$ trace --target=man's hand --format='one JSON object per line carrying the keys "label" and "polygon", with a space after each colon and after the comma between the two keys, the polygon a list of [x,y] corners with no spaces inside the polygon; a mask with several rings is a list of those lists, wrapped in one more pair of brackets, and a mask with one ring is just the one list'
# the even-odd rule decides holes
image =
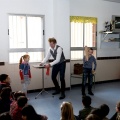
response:
{"label": "man's hand", "polygon": [[40,63],[39,66],[43,66],[43,63]]}
{"label": "man's hand", "polygon": [[50,64],[46,64],[45,67],[45,68],[49,68],[50,66]]}
{"label": "man's hand", "polygon": [[95,70],[92,70],[92,74],[95,74]]}

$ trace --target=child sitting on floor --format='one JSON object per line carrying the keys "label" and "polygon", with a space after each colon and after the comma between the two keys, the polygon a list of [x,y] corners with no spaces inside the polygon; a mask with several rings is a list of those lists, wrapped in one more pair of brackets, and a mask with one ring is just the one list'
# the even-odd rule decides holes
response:
{"label": "child sitting on floor", "polygon": [[0,77],[0,93],[1,91],[4,87],[10,87],[11,90],[10,82],[10,78],[9,75],[5,74],[1,74]]}
{"label": "child sitting on floor", "polygon": [[20,91],[16,92],[14,94],[14,99],[10,106],[10,114],[12,117],[15,110],[18,106],[17,103],[17,99],[21,96],[25,96],[25,93]]}

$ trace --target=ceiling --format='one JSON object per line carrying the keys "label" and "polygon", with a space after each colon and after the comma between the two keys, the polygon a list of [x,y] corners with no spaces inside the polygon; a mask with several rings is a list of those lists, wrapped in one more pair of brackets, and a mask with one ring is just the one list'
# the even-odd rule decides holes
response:
{"label": "ceiling", "polygon": [[103,0],[106,1],[113,2],[120,3],[120,0]]}

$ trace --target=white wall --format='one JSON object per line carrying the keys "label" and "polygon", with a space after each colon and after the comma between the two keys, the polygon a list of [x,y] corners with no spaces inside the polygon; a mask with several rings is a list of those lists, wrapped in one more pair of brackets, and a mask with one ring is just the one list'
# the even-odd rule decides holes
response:
{"label": "white wall", "polygon": [[[25,14],[30,14],[45,15],[45,54],[48,49],[49,45],[48,44],[48,38],[51,37],[56,37],[57,41],[58,39],[58,44],[62,46],[63,47],[66,59],[68,59],[70,56],[69,50],[70,46],[69,41],[69,24],[68,20],[69,16],[69,0],[64,1],[64,0],[56,1],[58,0],[22,0],[18,1],[14,0],[3,0],[5,1],[0,1],[0,44],[0,61],[5,62],[5,66],[0,66],[0,74],[3,73],[9,74],[11,78],[11,83],[13,90],[13,91],[20,90],[21,88],[20,79],[19,77],[18,64],[14,64],[10,65],[8,62],[8,52],[9,48],[8,35],[7,30],[8,32],[8,13]],[[34,89],[38,89],[42,88],[42,83],[41,70],[33,68],[32,66],[34,63],[31,64],[31,68],[32,78],[31,83],[29,87],[30,90]],[[65,86],[69,87],[70,85],[70,63],[67,63],[66,70],[66,81],[67,85]],[[51,80],[51,78],[52,77],[44,75],[45,81],[45,88],[54,86]],[[66,12],[64,12],[64,7],[66,7]],[[63,44],[63,40],[64,42],[69,44]],[[54,18],[58,17],[57,18],[57,19]],[[56,11],[58,12],[53,12]],[[59,21],[60,19],[60,23]]]}
{"label": "white wall", "polygon": [[54,12],[53,10],[54,16],[54,34],[56,39],[57,37],[58,43],[58,44],[62,46],[64,51],[65,51],[65,57],[68,59],[70,59],[70,21],[69,23],[70,19],[69,21],[70,11],[70,7],[69,0],[54,0]]}
{"label": "white wall", "polygon": [[[100,49],[100,35],[99,31],[104,30],[104,22],[106,21],[110,21],[112,17],[112,15],[120,15],[120,3],[108,2],[109,1],[97,0],[70,0],[70,15],[73,16],[87,16],[96,17],[98,18],[97,31],[98,35],[97,44],[98,49],[97,54],[98,57],[115,56],[119,56],[120,54],[120,49],[118,47],[114,47],[110,49]],[[106,48],[109,44],[111,43],[106,43]],[[113,42],[111,46],[111,47],[114,46]]]}

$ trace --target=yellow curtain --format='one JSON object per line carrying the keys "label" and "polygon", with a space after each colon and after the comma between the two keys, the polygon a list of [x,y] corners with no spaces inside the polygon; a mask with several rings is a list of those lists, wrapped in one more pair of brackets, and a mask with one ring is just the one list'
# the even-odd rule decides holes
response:
{"label": "yellow curtain", "polygon": [[77,22],[86,23],[90,23],[97,24],[97,18],[95,17],[91,17],[77,16],[70,16],[70,22]]}

